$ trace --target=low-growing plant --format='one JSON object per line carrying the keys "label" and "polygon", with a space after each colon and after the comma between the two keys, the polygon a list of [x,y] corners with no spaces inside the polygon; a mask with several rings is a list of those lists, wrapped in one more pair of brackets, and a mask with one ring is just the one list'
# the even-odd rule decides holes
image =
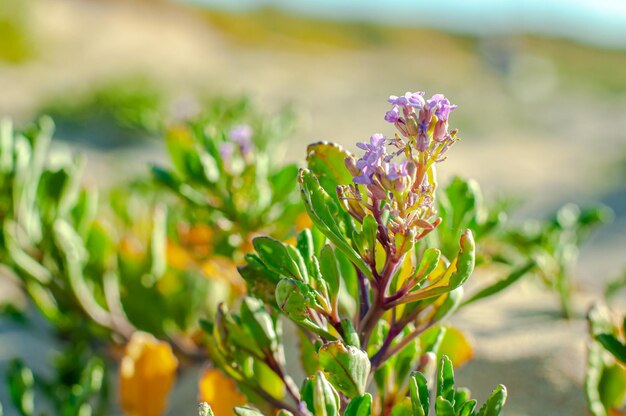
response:
{"label": "low-growing plant", "polygon": [[[293,233],[301,207],[292,201],[297,198],[295,180],[297,169],[291,166],[276,170],[270,167],[268,152],[262,150],[271,136],[278,137],[289,120],[250,118],[250,124],[242,124],[241,117],[252,114],[243,101],[233,104],[221,100],[207,109],[223,153],[230,147],[229,156],[218,154],[212,172],[207,164],[212,156],[198,143],[171,143],[173,164],[198,176],[185,178],[189,187],[208,184],[214,192],[198,193],[201,207],[170,197],[159,182],[140,180],[111,192],[104,204],[98,202],[98,190],[81,185],[82,160],[49,155],[53,127],[51,120],[46,118],[22,131],[14,131],[10,122],[4,120],[0,130],[1,188],[0,209],[3,231],[0,247],[0,258],[18,286],[51,326],[62,348],[53,365],[56,376],[33,375],[36,388],[23,389],[28,398],[36,389],[57,411],[73,414],[72,408],[106,415],[110,400],[106,387],[86,395],[86,369],[93,368],[92,361],[105,362],[118,361],[120,353],[117,346],[132,342],[134,333],[149,333],[168,342],[159,348],[173,348],[184,366],[204,361],[207,355],[198,342],[199,318],[212,319],[218,302],[231,301],[239,297],[244,288],[235,266],[246,249],[245,238],[263,231]],[[239,196],[270,188],[275,196],[262,203]],[[23,363],[16,361],[14,374],[33,374]],[[171,180],[179,171],[154,170],[161,181],[166,175]],[[277,215],[285,215],[286,223],[264,222]],[[160,355],[148,355],[150,365],[159,366]],[[216,174],[220,179],[219,185],[206,178]],[[153,338],[136,345],[149,345],[158,342]],[[75,391],[81,391],[80,398],[68,399]],[[108,375],[104,374],[101,385],[105,387]],[[176,371],[177,362],[166,371]],[[198,170],[196,162],[207,168]]]}
{"label": "low-growing plant", "polygon": [[[164,131],[171,166],[152,166],[152,180],[142,178],[114,189],[102,200],[94,188],[81,185],[81,160],[56,160],[47,154],[53,126],[49,118],[18,133],[5,121],[0,132],[0,211],[3,227],[0,258],[65,346],[51,378],[34,373],[17,361],[8,377],[14,405],[26,415],[33,414],[32,396],[42,393],[59,414],[107,414],[110,405],[108,363],[119,362],[120,405],[126,414],[153,415],[164,413],[177,370],[211,360],[199,383],[199,396],[219,414],[252,414],[275,411],[297,415],[320,414],[372,415],[429,414],[427,380],[434,375],[436,363],[442,361],[433,408],[438,415],[498,415],[507,393],[500,387],[479,411],[465,389],[453,390],[452,368],[472,358],[472,347],[462,332],[445,322],[456,310],[506,289],[537,267],[529,252],[506,224],[507,205],[486,205],[476,182],[456,178],[440,189],[435,170],[451,146],[458,141],[457,131],[448,129],[448,117],[455,107],[439,93],[426,101],[420,92],[389,98],[392,106],[384,118],[399,130],[392,138],[377,134],[356,146],[364,152],[359,158],[334,143],[320,142],[307,147],[307,169],[274,163],[280,138],[290,129],[290,116],[270,120],[256,115],[247,102],[217,101],[195,118],[178,121]],[[465,283],[474,270],[492,268],[504,277],[483,283],[464,297]],[[287,358],[294,350],[300,355],[300,367]]]}
{"label": "low-growing plant", "polygon": [[[300,232],[294,245],[268,237],[258,237],[252,241],[256,253],[245,256],[246,264],[239,271],[247,282],[249,295],[233,309],[221,305],[214,323],[204,322],[210,355],[215,365],[234,381],[247,400],[258,408],[237,408],[236,414],[258,414],[272,409],[295,415],[320,414],[424,414],[429,406],[410,398],[419,392],[425,399],[425,383],[420,375],[419,390],[413,370],[423,368],[433,361],[432,354],[448,347],[460,359],[464,352],[458,350],[458,331],[449,339],[441,324],[462,302],[464,284],[474,270],[475,244],[471,230],[460,230],[455,250],[440,250],[427,238],[443,221],[436,213],[435,194],[437,186],[435,166],[458,139],[456,130],[448,131],[448,115],[455,108],[441,94],[424,101],[423,93],[409,93],[400,97],[389,97],[392,108],[384,118],[395,125],[400,134],[390,138],[375,133],[368,143],[357,143],[365,154],[358,159],[337,145],[326,143],[312,144],[307,151],[307,169],[301,169],[298,178],[302,199],[314,227]],[[444,359],[439,394],[436,414],[472,414],[475,403],[464,405],[466,393],[460,393],[458,403],[450,381],[451,365]],[[302,367],[307,377],[300,389],[287,371],[284,348],[283,326],[287,320],[287,331],[296,331]],[[490,409],[488,414],[499,414],[504,398],[501,390]]]}
{"label": "low-growing plant", "polygon": [[544,282],[546,286],[555,291],[558,296],[563,317],[568,318],[573,316],[572,300],[574,284],[574,269],[577,263],[581,247],[594,229],[609,222],[613,215],[611,210],[605,206],[595,206],[582,209],[574,204],[568,204],[560,208],[553,218],[543,222],[529,221],[521,227],[509,231],[507,239],[523,257],[536,259],[539,266],[534,269],[535,273]]}

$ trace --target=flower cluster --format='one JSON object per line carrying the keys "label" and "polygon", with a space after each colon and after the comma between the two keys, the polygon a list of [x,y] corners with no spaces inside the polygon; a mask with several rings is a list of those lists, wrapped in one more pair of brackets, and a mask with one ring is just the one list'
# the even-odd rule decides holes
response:
{"label": "flower cluster", "polygon": [[[395,126],[399,133],[389,138],[378,133],[371,136],[369,143],[357,143],[357,147],[365,151],[364,155],[357,160],[350,156],[345,162],[353,177],[353,185],[342,186],[338,190],[339,196],[347,210],[360,221],[369,213],[375,214],[379,209],[389,211],[390,217],[389,228],[391,233],[414,234],[414,238],[420,238],[433,229],[438,223],[437,219],[431,222],[432,217],[436,214],[434,207],[435,176],[434,165],[444,160],[444,155],[452,144],[457,141],[456,130],[448,131],[448,119],[450,114],[457,106],[452,104],[441,94],[436,94],[426,100],[423,92],[408,92],[402,96],[390,96],[388,102],[393,106],[384,116],[385,120]],[[362,192],[364,188],[365,198]]]}
{"label": "flower cluster", "polygon": [[229,141],[221,144],[219,151],[223,159],[227,160],[231,158],[235,150],[238,149],[243,156],[250,154],[252,150],[252,143],[251,139],[253,135],[252,128],[246,124],[241,124],[235,126],[228,131],[228,137]]}

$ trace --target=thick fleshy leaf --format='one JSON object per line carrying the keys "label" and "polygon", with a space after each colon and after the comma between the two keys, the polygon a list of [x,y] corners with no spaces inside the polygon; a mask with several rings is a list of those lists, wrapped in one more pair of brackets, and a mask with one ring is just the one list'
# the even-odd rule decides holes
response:
{"label": "thick fleshy leaf", "polygon": [[616,364],[605,367],[601,377],[599,386],[600,392],[600,398],[603,404],[606,409],[619,409],[626,403],[626,368]]}
{"label": "thick fleshy leaf", "polygon": [[372,397],[368,392],[365,395],[353,398],[348,405],[345,411],[344,416],[370,416],[372,409]]}
{"label": "thick fleshy leaf", "polygon": [[369,278],[374,278],[369,267],[349,243],[344,233],[341,229],[337,221],[338,208],[336,204],[320,185],[314,174],[310,171],[305,169],[300,169],[299,180],[303,200],[308,213],[314,223],[325,236],[340,250]]}
{"label": "thick fleshy leaf", "polygon": [[198,406],[198,415],[201,416],[215,416],[213,411],[211,407],[208,403],[204,402],[200,402]]}
{"label": "thick fleshy leaf", "polygon": [[268,269],[258,256],[250,254],[243,257],[247,264],[238,268],[239,273],[246,283],[249,294],[262,300],[266,303],[275,306],[275,293],[277,284],[281,279],[279,274]]}
{"label": "thick fleshy leaf", "polygon": [[339,294],[341,274],[339,268],[334,252],[334,251],[330,245],[325,245],[322,249],[319,260],[320,271],[323,279],[328,283],[329,295],[331,303],[335,304]]}
{"label": "thick fleshy leaf", "polygon": [[370,371],[370,362],[367,354],[363,351],[355,347],[345,345],[338,341],[325,344],[321,347],[318,353],[320,365],[331,383],[342,393],[351,398],[364,394],[368,376]]}
{"label": "thick fleshy leaf", "polygon": [[253,244],[260,258],[267,268],[274,272],[282,275],[286,277],[290,277],[304,282],[308,282],[305,263],[298,251],[292,247],[269,237],[258,237],[253,240]]}
{"label": "thick fleshy leaf", "polygon": [[315,298],[317,297],[315,289],[299,281],[292,279],[282,279],[276,287],[276,301],[280,309],[294,322],[330,340],[337,338],[316,324],[310,317],[309,309],[316,308],[320,308]]}
{"label": "thick fleshy leaf", "polygon": [[492,393],[488,399],[479,410],[477,416],[498,416],[501,412],[504,405],[506,401],[507,395],[507,391],[505,386],[499,385]]}
{"label": "thick fleshy leaf", "polygon": [[404,398],[404,399],[397,403],[392,409],[390,416],[404,416],[411,415],[412,409],[412,404],[409,398]]}
{"label": "thick fleshy leaf", "polygon": [[421,372],[414,372],[409,381],[409,389],[413,412],[413,416],[427,416],[429,412],[429,394],[426,377]]}
{"label": "thick fleshy leaf", "polygon": [[435,414],[438,416],[455,416],[455,411],[453,405],[447,400],[441,396],[437,396],[435,403]]}
{"label": "thick fleshy leaf", "polygon": [[437,382],[437,396],[441,396],[453,406],[455,397],[454,382],[454,372],[451,360],[446,356],[442,356]]}
{"label": "thick fleshy leaf", "polygon": [[126,348],[125,354],[120,365],[120,396],[122,409],[129,415],[144,416],[154,416],[164,414],[166,407],[167,397],[173,385],[178,362],[169,344],[158,340],[150,334],[139,332],[135,332]]}
{"label": "thick fleshy leaf", "polygon": [[256,409],[248,407],[238,407],[234,409],[233,410],[236,416],[265,416],[263,413]]}
{"label": "thick fleshy leaf", "polygon": [[321,185],[329,195],[335,195],[335,190],[338,185],[346,185],[352,183],[352,176],[346,167],[344,160],[351,155],[351,154],[338,145],[333,143],[325,142],[311,143],[307,148],[307,166],[317,177]]}
{"label": "thick fleshy leaf", "polygon": [[242,299],[240,311],[243,325],[249,329],[259,347],[265,351],[270,352],[275,352],[278,348],[278,340],[273,321],[266,309],[262,301],[249,297]]}
{"label": "thick fleshy leaf", "polygon": [[460,238],[460,249],[456,258],[448,267],[445,273],[439,277],[430,285],[419,289],[411,293],[404,298],[404,302],[412,302],[436,297],[449,292],[464,284],[473,271],[475,263],[475,243],[472,234],[470,230],[466,230]]}
{"label": "thick fleshy leaf", "polygon": [[305,380],[301,389],[301,398],[306,404],[308,409],[315,416],[337,416],[340,408],[340,402],[338,393],[328,381],[322,372],[318,371],[312,376]]}

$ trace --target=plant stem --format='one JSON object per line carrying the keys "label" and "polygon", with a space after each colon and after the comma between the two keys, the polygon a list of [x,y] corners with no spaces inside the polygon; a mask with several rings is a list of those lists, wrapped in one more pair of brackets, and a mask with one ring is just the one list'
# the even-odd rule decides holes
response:
{"label": "plant stem", "polygon": [[370,285],[367,279],[363,273],[359,268],[354,268],[356,269],[359,286],[360,301],[359,310],[359,320],[363,319],[369,310],[371,305],[370,303],[368,286]]}

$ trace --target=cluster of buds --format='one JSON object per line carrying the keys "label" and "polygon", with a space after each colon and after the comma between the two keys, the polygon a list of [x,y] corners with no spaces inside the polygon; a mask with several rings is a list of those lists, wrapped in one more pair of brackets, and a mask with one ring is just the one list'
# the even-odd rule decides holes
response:
{"label": "cluster of buds", "polygon": [[337,191],[339,197],[347,211],[361,223],[366,215],[386,219],[386,229],[390,232],[387,238],[391,239],[398,233],[415,241],[425,236],[439,224],[440,219],[435,219],[434,194],[436,186],[434,166],[445,159],[444,155],[453,143],[457,141],[456,130],[448,131],[448,117],[455,108],[442,94],[436,94],[426,101],[423,97],[423,92],[407,93],[403,96],[391,96],[388,101],[393,106],[385,115],[385,120],[395,125],[399,133],[390,138],[377,134],[372,135],[369,143],[357,143],[358,147],[366,152],[359,160],[351,156],[345,159],[346,166],[353,176],[353,184],[340,186]]}

